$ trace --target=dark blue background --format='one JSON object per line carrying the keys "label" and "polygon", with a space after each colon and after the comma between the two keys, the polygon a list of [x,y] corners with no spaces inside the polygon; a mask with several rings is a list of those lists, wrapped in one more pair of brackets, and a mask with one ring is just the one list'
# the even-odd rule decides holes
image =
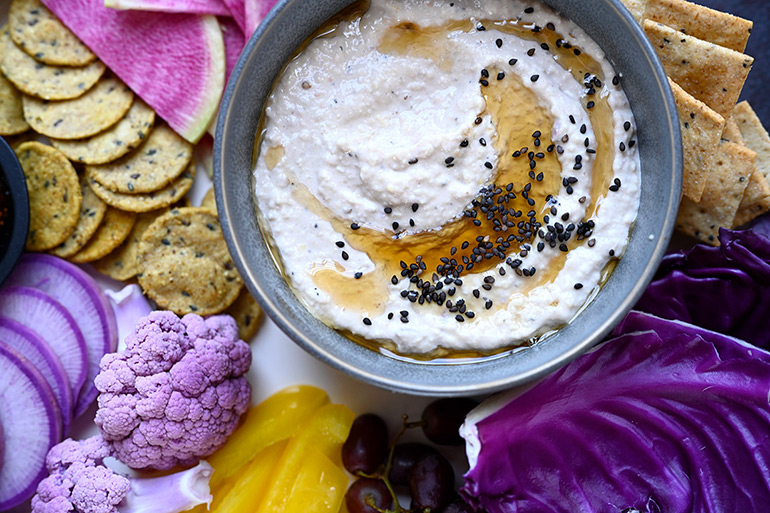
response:
{"label": "dark blue background", "polygon": [[754,26],[745,53],[755,58],[755,62],[746,82],[740,100],[748,100],[762,121],[766,128],[770,128],[770,0],[694,0],[698,3],[708,7],[733,14],[754,21]]}

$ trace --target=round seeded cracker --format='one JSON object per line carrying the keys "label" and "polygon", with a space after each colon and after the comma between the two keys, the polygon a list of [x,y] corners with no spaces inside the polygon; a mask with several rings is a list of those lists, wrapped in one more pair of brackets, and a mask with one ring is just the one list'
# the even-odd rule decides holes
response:
{"label": "round seeded cracker", "polygon": [[8,24],[13,41],[26,53],[41,62],[53,65],[76,66],[84,66],[95,60],[96,56],[52,13],[38,0],[13,0],[10,7],[8,17]]}
{"label": "round seeded cracker", "polygon": [[136,214],[108,207],[101,224],[85,246],[80,251],[69,257],[70,261],[77,263],[83,263],[97,260],[107,255],[123,243],[129,235],[134,225],[136,218]]}
{"label": "round seeded cracker", "polygon": [[244,286],[235,302],[231,306],[226,309],[224,313],[231,315],[235,320],[238,326],[240,339],[249,342],[257,332],[260,322],[262,313],[261,309],[246,287]]}
{"label": "round seeded cracker", "polygon": [[46,65],[37,61],[18,48],[12,40],[7,26],[0,29],[0,69],[6,77],[10,81],[23,93],[47,100],[60,100],[76,98],[84,94],[98,81],[105,71],[105,65],[100,61],[95,61],[84,67],[77,68]]}
{"label": "round seeded cracker", "polygon": [[170,210],[166,208],[138,214],[134,225],[129,235],[123,243],[109,254],[92,263],[96,270],[116,280],[126,281],[132,278],[141,271],[142,266],[138,257],[141,238],[147,229],[157,218]]}
{"label": "round seeded cracker", "polygon": [[136,98],[131,107],[123,118],[111,128],[88,139],[72,140],[66,140],[52,139],[53,146],[60,150],[71,160],[87,164],[104,164],[114,161],[140,145],[152,129],[155,119],[155,113],[142,99]]}
{"label": "round seeded cracker", "polygon": [[165,124],[159,124],[152,131],[144,144],[134,151],[122,158],[112,163],[99,166],[87,166],[87,170],[92,178],[111,191],[127,194],[146,193],[159,190],[173,181],[187,168],[192,158],[192,145],[183,139]]}
{"label": "round seeded cracker", "polygon": [[161,189],[150,193],[124,194],[108,190],[93,178],[93,168],[88,168],[87,173],[89,177],[90,185],[93,190],[104,202],[113,207],[132,212],[146,212],[169,206],[182,199],[192,186],[194,179],[196,166],[195,161],[191,160],[186,170],[175,180]]}
{"label": "round seeded cracker", "polygon": [[80,186],[83,200],[81,206],[79,220],[73,231],[65,241],[49,252],[55,255],[64,258],[68,257],[76,253],[82,249],[98,229],[104,217],[107,210],[107,206],[90,188],[84,175],[80,177]]}
{"label": "round seeded cracker", "polygon": [[138,280],[146,294],[162,308],[169,309],[180,315],[193,312],[203,316],[221,312],[232,304],[238,296],[242,287],[242,283],[227,249],[218,219],[209,209],[196,207],[174,209],[154,221],[142,237],[140,245],[140,258],[145,269],[138,276]]}
{"label": "round seeded cracker", "polygon": [[134,97],[133,92],[118,79],[110,75],[101,79],[96,85],[81,97],[70,100],[50,102],[27,96],[23,97],[24,115],[26,120],[36,132],[57,139],[80,139],[92,136],[116,124],[131,107]]}
{"label": "round seeded cracker", "polygon": [[67,158],[56,149],[35,141],[20,144],[15,150],[25,175],[29,197],[30,211],[30,222],[26,245],[26,249],[32,251],[41,251],[50,249],[64,242],[76,226],[79,217],[82,200],[82,196],[76,171]]}
{"label": "round seeded cracker", "polygon": [[13,135],[21,133],[29,129],[29,126],[24,119],[21,95],[11,83],[0,73],[0,135]]}

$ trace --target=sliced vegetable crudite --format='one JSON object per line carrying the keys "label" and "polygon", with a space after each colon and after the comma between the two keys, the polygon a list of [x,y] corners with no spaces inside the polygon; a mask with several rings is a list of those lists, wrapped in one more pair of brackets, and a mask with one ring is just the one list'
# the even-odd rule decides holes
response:
{"label": "sliced vegetable crudite", "polygon": [[45,475],[44,457],[48,451],[60,438],[62,429],[61,414],[52,391],[38,370],[27,361],[24,357],[4,343],[0,342],[0,423],[3,427],[2,440],[5,447],[0,453],[3,457],[0,476],[0,511],[4,511],[20,504],[29,498],[33,493],[37,484]]}
{"label": "sliced vegetable crudite", "polygon": [[114,352],[117,348],[118,332],[114,313],[106,297],[93,278],[76,266],[57,257],[41,254],[25,254],[8,280],[8,284],[32,287],[44,292],[64,306],[72,316],[84,338],[87,355],[87,368],[86,381],[81,392],[76,398],[75,417],[83,413],[99,394],[93,382],[99,371],[99,362],[106,353]]}
{"label": "sliced vegetable crudite", "polygon": [[708,511],[763,511],[770,502],[770,476],[768,440],[770,429],[770,353],[739,340],[693,326],[632,311],[615,331],[617,336],[516,396],[511,394],[491,399],[470,413],[462,429],[470,466],[462,492],[472,505],[485,508],[489,513],[524,511],[531,513],[562,511],[652,511],[673,512]]}
{"label": "sliced vegetable crudite", "polygon": [[68,378],[59,358],[46,342],[34,331],[15,321],[0,316],[0,340],[23,355],[34,367],[38,369],[53,391],[62,414],[63,432],[68,433],[73,413],[74,404],[73,397]]}
{"label": "sliced vegetable crudite", "polygon": [[230,16],[230,11],[222,0],[104,0],[104,5],[110,8],[122,10],[138,10],[171,13],[204,14],[226,16]]}
{"label": "sliced vegetable crudite", "polygon": [[58,356],[67,374],[74,398],[78,396],[86,379],[88,361],[85,340],[72,315],[57,301],[38,289],[20,286],[13,286],[0,289],[0,315],[18,322],[35,331],[53,350]]}
{"label": "sliced vegetable crudite", "polygon": [[216,17],[190,14],[174,14],[140,11],[121,11],[104,7],[104,0],[44,0],[44,4],[101,59],[104,63],[181,135],[190,142],[197,142],[205,132],[217,110],[224,86],[225,56],[222,34]]}

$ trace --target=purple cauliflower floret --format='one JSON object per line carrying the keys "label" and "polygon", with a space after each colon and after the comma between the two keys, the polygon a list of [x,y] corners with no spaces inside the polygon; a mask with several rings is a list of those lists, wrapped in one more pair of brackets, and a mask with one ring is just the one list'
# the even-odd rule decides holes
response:
{"label": "purple cauliflower floret", "polygon": [[46,458],[46,464],[49,476],[40,482],[31,503],[33,513],[118,513],[117,505],[123,501],[130,489],[130,484],[128,479],[115,473],[103,465],[103,459],[109,455],[109,447],[100,435],[81,441],[65,440],[51,449]]}
{"label": "purple cauliflower floret", "polygon": [[31,501],[31,513],[177,513],[211,501],[208,483],[213,470],[207,463],[203,462],[191,469],[166,476],[151,478],[126,478],[104,465],[104,459],[111,454],[109,445],[100,435],[81,441],[65,440],[51,449],[46,458],[46,464],[49,475],[39,483],[36,494]]}
{"label": "purple cauliflower floret", "polygon": [[205,319],[192,313],[180,318],[169,311],[156,311],[139,321],[133,333],[127,337],[125,351],[106,355],[102,358],[95,384],[100,393],[95,421],[115,456],[131,468],[154,468],[164,470],[180,465],[190,465],[221,447],[237,425],[240,417],[248,408],[251,398],[251,388],[244,375],[248,371],[251,361],[250,347],[238,338],[238,328],[233,318],[225,314]]}

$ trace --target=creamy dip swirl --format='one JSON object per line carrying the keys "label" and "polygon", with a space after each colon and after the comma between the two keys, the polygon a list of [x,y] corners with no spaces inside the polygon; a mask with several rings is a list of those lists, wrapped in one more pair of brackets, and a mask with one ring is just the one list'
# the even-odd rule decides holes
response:
{"label": "creamy dip swirl", "polygon": [[569,322],[600,286],[609,263],[623,254],[638,207],[640,178],[633,117],[620,80],[600,49],[579,27],[538,2],[504,1],[373,0],[364,15],[341,20],[334,30],[313,40],[284,70],[267,103],[259,155],[254,173],[262,228],[270,233],[286,279],[310,312],[329,325],[403,353],[430,353],[437,349],[486,352],[523,343]]}

